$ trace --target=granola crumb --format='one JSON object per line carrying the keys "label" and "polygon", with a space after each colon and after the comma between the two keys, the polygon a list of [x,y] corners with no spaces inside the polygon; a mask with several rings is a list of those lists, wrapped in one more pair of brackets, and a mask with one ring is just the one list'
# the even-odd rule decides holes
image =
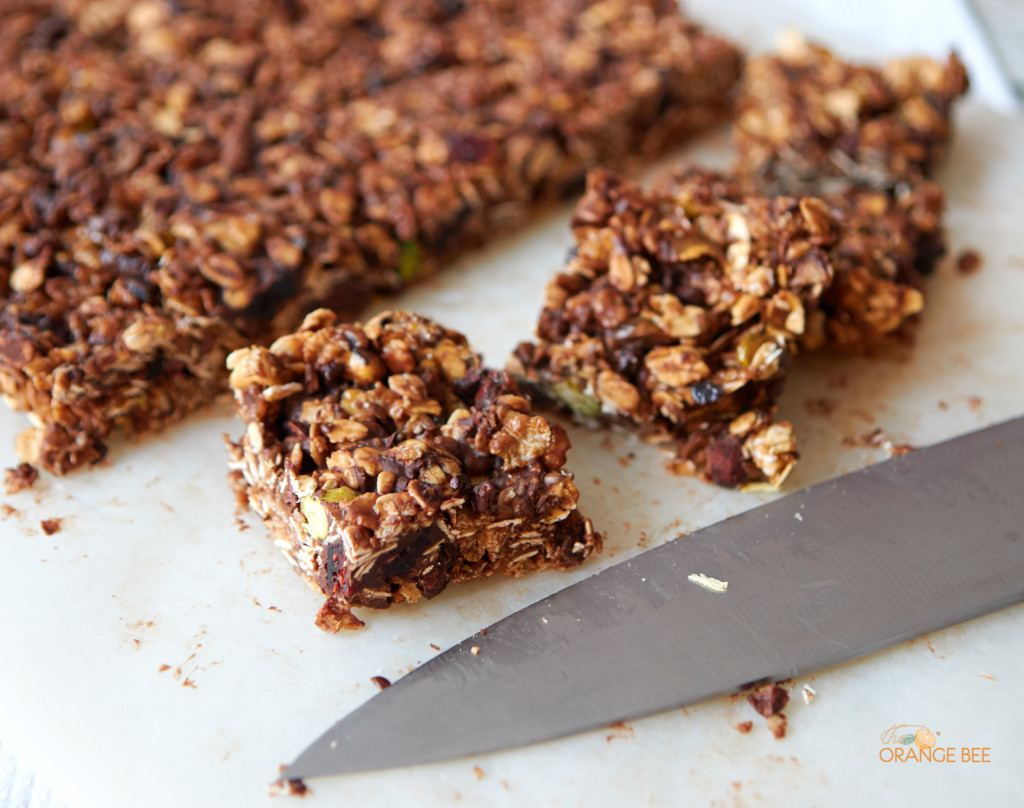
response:
{"label": "granola crumb", "polygon": [[472,646],[470,649],[471,654],[476,655],[474,656],[479,655],[480,651],[480,647],[478,646]]}
{"label": "granola crumb", "polygon": [[789,695],[785,689],[776,684],[767,684],[756,689],[747,695],[747,700],[757,713],[766,718],[770,718],[781,713],[788,703]]}
{"label": "granola crumb", "polygon": [[8,504],[4,503],[3,505],[0,505],[0,514],[5,519],[11,516],[19,513],[19,510],[13,507]]}
{"label": "granola crumb", "polygon": [[429,645],[432,649],[436,651],[441,651],[440,646],[434,643],[429,643]]}
{"label": "granola crumb", "polygon": [[802,688],[801,693],[804,703],[809,706],[817,695],[817,691],[809,685],[805,684]]}
{"label": "granola crumb", "polygon": [[62,518],[52,518],[50,519],[45,519],[40,522],[41,528],[47,536],[51,536],[61,531],[62,527]]}
{"label": "granola crumb", "polygon": [[969,275],[974,274],[980,270],[982,266],[982,259],[979,253],[972,249],[966,249],[960,253],[956,262],[956,266],[959,273],[963,275]]}
{"label": "granola crumb", "polygon": [[857,447],[866,448],[880,448],[884,450],[892,457],[898,457],[909,453],[915,450],[914,446],[904,443],[895,443],[885,429],[880,427],[857,437],[843,436],[842,441],[843,446],[853,448]]}
{"label": "granola crumb", "polygon": [[484,771],[478,766],[474,766],[472,770],[475,777],[479,780],[483,779],[485,775]]}
{"label": "granola crumb", "polygon": [[281,795],[292,796],[299,796],[304,797],[312,793],[309,788],[302,779],[290,779],[288,780],[280,779],[271,783],[268,790],[270,796],[277,796]]}
{"label": "granola crumb", "polygon": [[969,396],[967,399],[968,406],[972,412],[977,412],[980,408],[984,400],[979,396]]}
{"label": "granola crumb", "polygon": [[391,686],[391,681],[387,678],[383,676],[377,676],[371,677],[371,682],[380,690],[384,690]]}
{"label": "granola crumb", "polygon": [[785,737],[787,731],[788,723],[786,716],[780,714],[768,717],[768,725],[775,739],[781,739]]}
{"label": "granola crumb", "polygon": [[26,462],[22,462],[17,466],[5,469],[4,474],[4,484],[7,495],[14,495],[25,489],[30,488],[35,484],[39,476],[38,470],[32,465]]}
{"label": "granola crumb", "polygon": [[742,734],[748,734],[752,731],[753,725],[753,721],[748,720],[737,723],[735,726],[736,731]]}

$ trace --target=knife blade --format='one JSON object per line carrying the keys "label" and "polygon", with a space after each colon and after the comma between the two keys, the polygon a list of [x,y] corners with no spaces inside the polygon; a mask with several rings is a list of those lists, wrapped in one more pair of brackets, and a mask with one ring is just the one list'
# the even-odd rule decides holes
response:
{"label": "knife blade", "polygon": [[784,678],[824,668],[1024,600],[1024,416],[827,481],[684,536],[611,567],[511,615],[435,657],[336,723],[297,758],[281,776],[291,779],[383,769],[456,758],[545,741],[713,698],[759,680]]}

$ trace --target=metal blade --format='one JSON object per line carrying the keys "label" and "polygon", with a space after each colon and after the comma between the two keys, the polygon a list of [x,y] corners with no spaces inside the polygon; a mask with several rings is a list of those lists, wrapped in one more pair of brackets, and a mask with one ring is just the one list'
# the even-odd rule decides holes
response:
{"label": "metal blade", "polygon": [[[705,700],[763,678],[781,678],[816,670],[1024,600],[1024,417],[837,478],[731,518],[625,561],[512,615],[424,664],[333,726],[283,773],[287,779],[405,766],[531,744]],[[728,582],[727,592],[715,593],[687,580],[695,572]]]}

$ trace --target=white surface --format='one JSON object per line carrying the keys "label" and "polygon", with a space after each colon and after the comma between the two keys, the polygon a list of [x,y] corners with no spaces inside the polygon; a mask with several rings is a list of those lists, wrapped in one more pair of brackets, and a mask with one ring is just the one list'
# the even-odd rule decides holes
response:
{"label": "white surface", "polygon": [[[606,553],[579,571],[453,587],[434,601],[369,615],[367,630],[331,638],[310,624],[318,603],[257,526],[240,532],[226,483],[220,433],[238,431],[227,406],[138,446],[115,446],[115,465],[61,479],[46,478],[33,490],[6,500],[20,512],[0,522],[0,730],[71,806],[261,806],[276,770],[341,715],[373,695],[372,675],[396,678],[449,645],[518,608],[641,549],[766,500],[665,476],[658,453],[629,439],[571,430],[584,509],[608,536]],[[818,697],[807,707],[794,689],[788,736],[777,742],[743,700],[722,700],[635,723],[631,732],[609,730],[523,750],[395,772],[310,782],[314,793],[302,805],[356,804],[633,805],[717,804],[888,805],[914,798],[946,806],[984,797],[990,805],[1024,804],[1019,673],[1024,660],[1024,608],[1017,607],[813,677]],[[969,245],[984,254],[983,270],[965,278],[947,262],[929,283],[929,305],[916,347],[899,358],[871,362],[802,358],[784,398],[782,414],[798,426],[803,456],[788,490],[885,457],[880,451],[844,448],[840,441],[882,425],[898,443],[926,444],[1023,412],[1024,248],[1018,235],[1024,214],[1024,161],[1018,153],[1024,122],[1006,119],[974,102],[961,109],[959,136],[943,178],[949,193],[952,254]],[[533,325],[545,281],[569,245],[565,207],[515,241],[506,241],[408,296],[404,302],[465,332],[495,365]],[[975,98],[997,107],[1005,102],[999,81],[989,81],[973,28],[963,28],[959,5],[934,3],[921,21],[893,2],[773,14],[796,3],[693,2],[695,15],[752,47],[766,48],[781,20],[799,24],[825,43],[852,55],[878,57],[919,49],[938,54],[954,39],[973,73]],[[939,745],[990,747],[991,764],[882,764],[879,733],[895,723],[922,724],[939,733]],[[13,464],[12,440],[24,421],[0,411],[0,467]],[[825,396],[838,406],[829,417],[812,414],[804,402]],[[38,522],[63,516],[63,532],[46,538]],[[741,736],[732,725],[750,718],[755,731]],[[726,143],[720,135],[705,145],[720,156]],[[426,727],[396,727],[395,732],[430,732]],[[887,24],[874,16],[884,9],[895,17]]]}

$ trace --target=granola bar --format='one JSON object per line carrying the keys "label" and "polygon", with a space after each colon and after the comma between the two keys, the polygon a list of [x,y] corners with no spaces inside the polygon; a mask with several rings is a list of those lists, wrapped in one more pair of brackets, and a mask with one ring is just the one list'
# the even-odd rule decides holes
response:
{"label": "granola bar", "polygon": [[5,5],[0,47],[0,389],[11,407],[28,411],[34,426],[18,442],[22,457],[58,474],[101,459],[113,428],[135,434],[154,431],[207,402],[225,386],[224,359],[233,349],[289,332],[317,304],[351,317],[375,291],[395,291],[498,230],[518,224],[531,204],[577,186],[588,166],[651,153],[722,116],[740,67],[736,48],[688,23],[669,0],[539,0],[466,3],[450,0],[367,2],[212,0],[53,0],[13,0]]}
{"label": "granola bar", "polygon": [[572,219],[575,244],[565,270],[548,285],[535,341],[519,345],[510,361],[509,370],[584,422],[621,424],[636,430],[674,455],[668,468],[677,473],[698,474],[723,486],[780,485],[796,461],[795,441],[790,423],[771,421],[792,352],[833,275],[829,252],[835,242],[837,225],[827,205],[814,197],[747,198],[733,201],[716,193],[715,175],[674,188],[667,185],[647,192],[605,170],[590,172],[587,191]]}
{"label": "granola bar", "polygon": [[763,193],[822,193],[828,189],[826,179],[834,178],[887,189],[910,178],[930,175],[944,153],[950,134],[951,105],[968,89],[967,71],[954,53],[943,63],[920,57],[890,61],[880,69],[849,63],[795,35],[786,39],[779,54],[752,58],[745,68],[734,135],[739,152],[737,172],[755,178]]}
{"label": "granola bar", "polygon": [[[946,250],[943,226],[944,196],[942,190],[930,181],[919,179],[899,183],[888,189],[847,182],[832,185],[832,191],[819,195],[835,224],[835,240],[827,250],[834,276],[812,310],[807,312],[805,328],[799,336],[799,346],[810,351],[823,349],[847,353],[873,352],[892,341],[905,338],[924,306],[923,279]],[[707,192],[736,204],[758,193],[761,183],[749,178],[690,169],[663,179],[660,188],[683,200]]]}
{"label": "granola bar", "polygon": [[462,336],[418,315],[386,311],[363,325],[341,324],[333,313],[322,309],[308,315],[298,332],[281,337],[269,347],[242,348],[229,356],[230,382],[246,430],[238,442],[228,442],[232,485],[269,527],[276,542],[311,585],[327,597],[316,623],[327,631],[361,627],[350,606],[380,607],[437,595],[448,583],[502,574],[521,575],[543,568],[573,568],[601,546],[600,537],[576,508],[579,495],[571,474],[562,469],[570,446],[565,430],[532,413],[531,404],[506,372],[485,370]]}

